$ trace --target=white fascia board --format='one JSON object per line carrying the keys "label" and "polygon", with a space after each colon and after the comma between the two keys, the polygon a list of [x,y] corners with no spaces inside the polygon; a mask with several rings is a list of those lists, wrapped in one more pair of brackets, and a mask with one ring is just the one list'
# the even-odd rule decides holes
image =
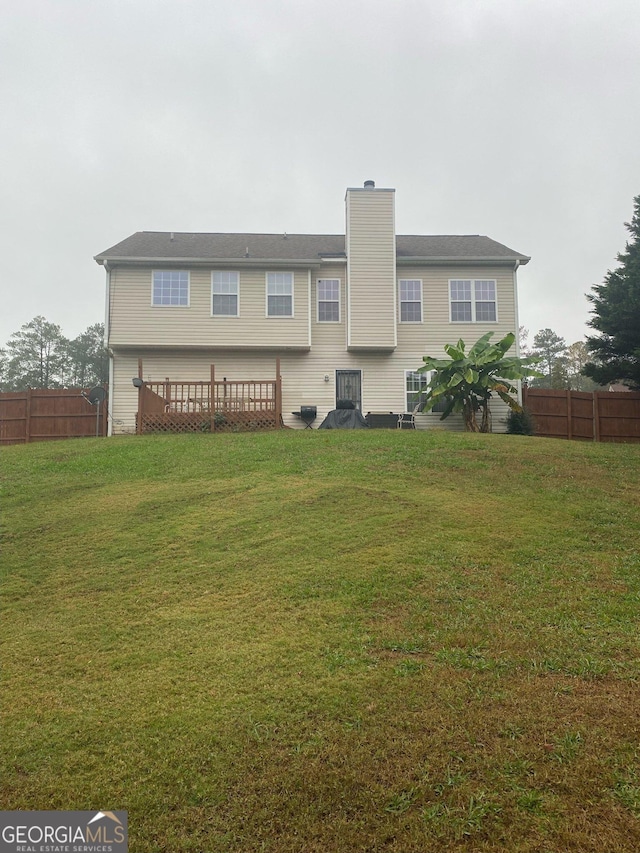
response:
{"label": "white fascia board", "polygon": [[529,262],[530,258],[525,256],[523,257],[507,256],[491,257],[484,256],[478,257],[443,256],[437,257],[411,256],[413,257],[401,256],[396,259],[397,266],[418,264],[429,265],[447,264],[450,265],[475,265],[480,264],[503,265],[511,266],[516,262],[520,265],[524,265]]}
{"label": "white fascia board", "polygon": [[132,355],[158,352],[164,355],[185,353],[198,354],[208,356],[222,352],[246,353],[275,352],[309,352],[311,348],[308,344],[292,345],[260,345],[224,344],[207,346],[199,344],[191,345],[165,345],[161,343],[150,343],[139,345],[132,342],[124,342],[113,344],[111,348],[116,355]]}
{"label": "white fascia board", "polygon": [[225,258],[159,257],[115,257],[103,258],[98,256],[94,258],[99,265],[105,263],[126,265],[136,264],[147,265],[152,264],[156,266],[167,264],[186,266],[193,265],[210,266],[257,266],[261,267],[277,265],[279,267],[310,267],[321,266],[322,262],[321,258],[309,259],[255,258]]}

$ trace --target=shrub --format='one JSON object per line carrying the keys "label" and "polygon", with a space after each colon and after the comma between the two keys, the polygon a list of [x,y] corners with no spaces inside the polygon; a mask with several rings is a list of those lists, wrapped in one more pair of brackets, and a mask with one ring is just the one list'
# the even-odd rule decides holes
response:
{"label": "shrub", "polygon": [[510,410],[506,419],[507,433],[511,434],[526,435],[535,435],[535,424],[530,412],[526,408],[519,411]]}

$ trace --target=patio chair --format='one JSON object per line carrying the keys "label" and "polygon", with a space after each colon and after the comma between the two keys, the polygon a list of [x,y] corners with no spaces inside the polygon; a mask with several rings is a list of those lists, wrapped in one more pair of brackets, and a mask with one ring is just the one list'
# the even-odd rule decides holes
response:
{"label": "patio chair", "polygon": [[399,414],[398,416],[397,429],[416,429],[415,416],[419,411],[419,406],[416,406],[412,411]]}

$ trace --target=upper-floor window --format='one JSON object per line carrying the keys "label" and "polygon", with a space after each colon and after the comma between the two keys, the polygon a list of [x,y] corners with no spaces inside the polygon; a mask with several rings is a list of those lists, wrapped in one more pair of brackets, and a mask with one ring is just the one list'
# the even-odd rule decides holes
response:
{"label": "upper-floor window", "polygon": [[223,271],[214,271],[212,274],[212,315],[216,316],[239,317],[239,276],[238,272]]}
{"label": "upper-floor window", "polygon": [[319,279],[317,282],[317,318],[318,322],[332,322],[336,323],[340,321],[340,283],[338,279]]}
{"label": "upper-floor window", "polygon": [[449,282],[451,322],[495,322],[497,319],[496,280],[452,280]]}
{"label": "upper-floor window", "polygon": [[293,273],[289,272],[267,272],[266,277],[267,307],[267,317],[293,317]]}
{"label": "upper-floor window", "polygon": [[422,280],[405,280],[399,279],[399,288],[400,322],[411,322],[418,323],[422,322]]}
{"label": "upper-floor window", "polygon": [[169,270],[153,270],[152,297],[152,306],[189,306],[189,275],[188,271]]}

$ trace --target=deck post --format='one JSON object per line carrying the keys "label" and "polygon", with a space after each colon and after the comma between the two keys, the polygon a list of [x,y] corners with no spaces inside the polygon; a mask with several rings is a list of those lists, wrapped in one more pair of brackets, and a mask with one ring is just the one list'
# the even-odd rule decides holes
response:
{"label": "deck post", "polygon": [[210,417],[210,428],[211,432],[215,432],[215,413],[216,415],[215,406],[215,364],[210,364],[210,392],[209,397],[210,401],[209,405]]}
{"label": "deck post", "polygon": [[25,416],[25,443],[30,443],[31,427],[31,416],[32,394],[32,390],[30,386],[26,393],[25,403],[26,407]]}
{"label": "deck post", "polygon": [[[136,427],[136,434],[141,435],[142,433],[142,421],[144,405],[144,399],[145,395],[144,390],[144,385],[140,384],[137,389],[138,393],[138,409]],[[143,383],[143,362],[141,356],[138,360],[138,377]]]}
{"label": "deck post", "polygon": [[279,356],[276,361],[275,405],[276,428],[280,428],[283,426],[282,415],[282,383],[280,361]]}

